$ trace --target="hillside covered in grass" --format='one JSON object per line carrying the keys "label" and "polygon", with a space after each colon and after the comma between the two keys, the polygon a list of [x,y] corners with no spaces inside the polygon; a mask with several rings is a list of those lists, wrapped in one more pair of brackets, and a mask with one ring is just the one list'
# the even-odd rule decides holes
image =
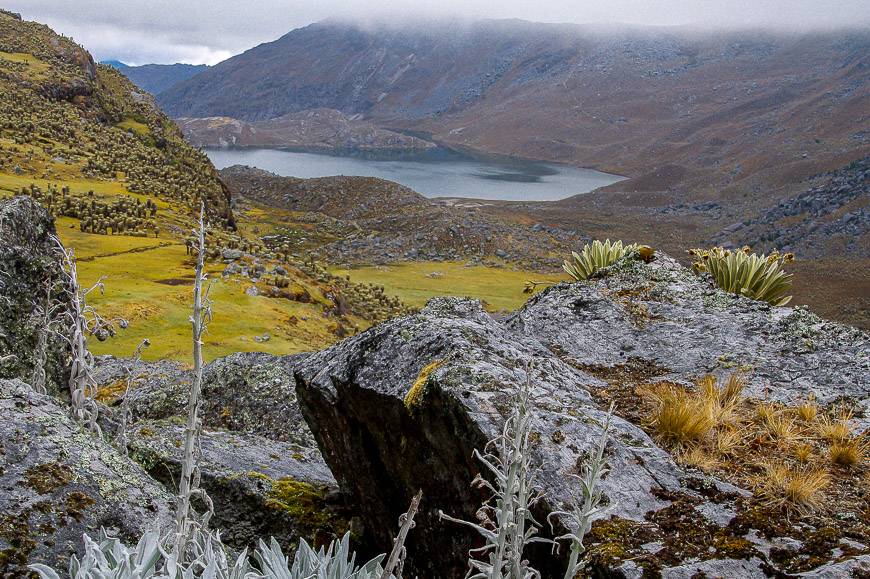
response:
{"label": "hillside covered in grass", "polygon": [[[507,273],[481,263],[464,270],[470,244],[463,234],[473,232],[475,252],[491,220],[466,220],[393,183],[323,182],[306,184],[297,192],[306,199],[291,205],[266,195],[281,189],[268,187],[263,194],[234,199],[206,155],[187,144],[177,126],[160,111],[151,97],[110,66],[97,64],[81,46],[41,25],[0,10],[0,197],[31,196],[51,212],[61,241],[76,252],[82,284],[90,285],[105,277],[105,293],[93,293],[90,299],[106,316],[128,320],[129,326],[107,341],[92,343],[94,353],[127,356],[147,337],[153,345],[142,355],[149,360],[168,358],[189,361],[186,304],[192,282],[193,258],[189,247],[193,216],[203,200],[209,220],[207,273],[214,282],[213,293],[221,304],[205,343],[207,360],[242,350],[285,354],[317,349],[395,315],[423,305],[427,297],[447,294],[480,297],[495,310],[516,308],[523,303],[523,281],[534,274],[516,270]],[[349,261],[367,267],[381,260],[397,240],[404,250],[429,246],[417,258],[440,260],[399,268],[390,276],[334,269]],[[542,242],[517,245],[542,251],[534,256],[558,265],[554,241],[544,234],[534,234]],[[496,237],[502,248],[511,242],[511,225],[500,224]],[[385,244],[371,231],[398,229],[401,235]],[[395,201],[415,209],[397,225]],[[427,239],[413,237],[408,228],[428,223]]]}
{"label": "hillside covered in grass", "polygon": [[305,273],[263,243],[255,234],[238,233],[229,193],[206,156],[186,143],[176,125],[156,107],[151,96],[137,88],[114,68],[96,63],[83,48],[41,24],[21,20],[17,15],[0,10],[0,198],[28,194],[50,210],[62,242],[76,252],[82,284],[90,285],[105,277],[106,293],[92,295],[93,303],[111,317],[122,317],[130,322],[128,329],[95,346],[95,352],[128,355],[144,337],[154,342],[145,358],[189,358],[183,327],[189,315],[184,309],[191,282],[192,261],[188,245],[193,216],[203,201],[209,220],[209,274],[218,280],[213,290],[223,304],[206,342],[207,358],[250,349],[287,353],[325,346],[405,307],[379,292],[321,272]]}
{"label": "hillside covered in grass", "polygon": [[212,218],[230,227],[233,222],[228,195],[207,158],[186,144],[176,126],[156,107],[151,98],[111,67],[96,64],[83,48],[41,24],[23,21],[11,13],[0,11],[0,173],[0,185],[6,192],[16,192],[26,183],[35,179],[42,183],[74,181],[74,194],[100,187],[89,182],[114,183],[105,193],[147,195],[165,202],[182,214],[204,201]]}

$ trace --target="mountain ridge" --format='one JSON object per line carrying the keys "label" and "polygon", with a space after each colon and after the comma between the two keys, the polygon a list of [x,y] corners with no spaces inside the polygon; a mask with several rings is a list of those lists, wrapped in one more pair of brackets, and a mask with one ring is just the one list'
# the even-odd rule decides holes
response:
{"label": "mountain ridge", "polygon": [[208,65],[196,65],[185,63],[161,64],[129,65],[117,60],[109,60],[100,62],[117,69],[139,87],[153,95],[157,95],[190,78],[208,69]]}

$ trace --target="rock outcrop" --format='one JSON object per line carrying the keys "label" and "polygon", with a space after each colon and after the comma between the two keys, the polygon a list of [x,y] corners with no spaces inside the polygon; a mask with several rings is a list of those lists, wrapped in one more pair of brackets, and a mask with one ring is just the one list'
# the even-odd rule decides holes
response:
{"label": "rock outcrop", "polygon": [[170,521],[170,499],[167,491],[132,461],[70,419],[67,410],[50,396],[36,394],[30,386],[18,380],[0,380],[0,497],[0,577],[22,577],[27,575],[26,565],[37,562],[49,565],[56,569],[66,569],[70,553],[82,553],[82,533],[94,535],[101,526],[130,542],[137,540],[143,531],[155,525],[161,527]]}
{"label": "rock outcrop", "polygon": [[[0,200],[0,313],[0,378],[19,378],[29,383],[37,361],[39,334],[44,327],[35,312],[40,307],[45,308],[47,297],[54,301],[66,299],[57,288],[51,289],[61,276],[60,254],[51,238],[56,234],[54,222],[46,210],[30,197],[21,196],[8,200]],[[46,332],[46,358],[44,366],[48,391],[55,394],[65,390],[65,360],[68,349],[60,337]]]}
{"label": "rock outcrop", "polygon": [[[205,429],[202,433],[201,485],[208,493],[214,504],[213,527],[221,530],[221,538],[225,544],[238,549],[254,549],[261,538],[275,537],[287,552],[292,552],[300,538],[320,543],[328,542],[344,533],[347,525],[336,483],[316,447],[307,447],[240,432]],[[184,426],[171,420],[137,422],[129,431],[130,455],[154,477],[168,488],[173,488],[180,477]]]}
{"label": "rock outcrop", "polygon": [[650,376],[689,383],[703,374],[726,374],[738,370],[747,375],[749,395],[793,404],[812,396],[824,405],[846,399],[864,408],[865,419],[860,419],[862,428],[870,427],[870,336],[850,326],[824,320],[803,307],[789,308],[777,307],[721,291],[664,255],[649,265],[633,260],[593,283],[562,285],[536,296],[505,322],[516,336],[529,335],[567,363],[599,375],[627,366],[648,365],[658,368]]}
{"label": "rock outcrop", "polygon": [[[708,373],[743,371],[749,375],[748,394],[792,401],[813,392],[823,405],[846,397],[866,407],[870,386],[869,336],[857,330],[821,320],[801,309],[775,308],[719,291],[663,255],[651,264],[624,260],[601,279],[549,288],[508,319],[496,321],[474,301],[451,298],[433,300],[420,314],[385,323],[304,360],[297,373],[297,391],[305,416],[342,490],[351,494],[381,549],[388,549],[396,520],[418,488],[425,496],[408,548],[411,567],[422,576],[461,576],[468,548],[474,546],[472,534],[437,519],[437,510],[472,519],[483,497],[468,485],[480,469],[471,454],[501,430],[530,361],[534,414],[533,455],[541,469],[539,517],[564,506],[579,489],[572,477],[600,435],[608,401],[615,398],[619,405],[606,455],[611,471],[601,484],[611,508],[591,533],[593,574],[635,577],[644,572],[676,577],[703,572],[714,577],[796,572],[868,552],[866,533],[869,527],[860,507],[837,516],[854,517],[855,525],[775,528],[766,522],[780,517],[757,507],[747,490],[680,465],[640,427],[634,385],[664,381],[689,383]],[[531,551],[531,562],[547,576],[560,576],[564,565],[543,551]],[[858,540],[850,550],[837,543]]]}
{"label": "rock outcrop", "polygon": [[[203,376],[203,398],[200,416],[205,427],[260,435],[277,441],[292,442],[307,447],[316,448],[316,444],[304,421],[296,400],[294,370],[307,354],[279,357],[257,352],[241,352],[216,360],[206,365]],[[131,391],[129,404],[133,416],[138,420],[160,420],[183,414],[192,377],[191,371],[178,363],[164,360],[157,362],[139,362],[144,384]],[[120,403],[129,361],[101,355],[97,360],[95,376],[103,397],[112,407]]]}
{"label": "rock outcrop", "polygon": [[[259,538],[275,537],[289,554],[301,538],[326,542],[344,534],[350,518],[335,482],[299,409],[295,392],[294,370],[306,355],[279,357],[258,353],[237,353],[206,365],[203,378],[201,460],[202,485],[215,504],[214,528],[220,528],[223,542],[236,549],[255,548]],[[142,384],[131,390],[128,401],[133,421],[127,436],[130,454],[153,478],[172,489],[179,478],[187,398],[192,378],[191,371],[172,361],[139,362]],[[130,361],[106,356],[98,358],[96,376],[102,397],[109,405],[105,419],[107,430],[117,426],[111,415],[123,401]]]}

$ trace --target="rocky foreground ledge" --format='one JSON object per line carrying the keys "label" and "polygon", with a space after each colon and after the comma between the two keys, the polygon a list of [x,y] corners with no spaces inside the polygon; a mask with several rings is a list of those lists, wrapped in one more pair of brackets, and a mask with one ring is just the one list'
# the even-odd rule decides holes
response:
{"label": "rocky foreground ledge", "polygon": [[[438,520],[438,508],[473,519],[482,498],[468,486],[480,467],[470,455],[501,430],[516,391],[526,379],[526,362],[534,360],[531,379],[535,411],[534,453],[541,468],[542,514],[563,507],[577,489],[571,477],[600,435],[608,400],[616,400],[618,409],[606,455],[611,471],[602,484],[612,507],[594,533],[599,573],[639,577],[643,572],[686,578],[698,574],[751,577],[800,571],[832,562],[821,577],[845,570],[844,550],[837,541],[846,539],[849,551],[867,560],[868,512],[836,513],[817,527],[767,525],[782,516],[753,504],[748,491],[693,469],[683,468],[639,426],[635,386],[665,381],[689,384],[707,373],[726,375],[740,368],[748,378],[747,394],[793,404],[812,395],[823,405],[849,400],[857,407],[856,428],[866,428],[870,380],[870,342],[867,335],[848,326],[827,322],[802,309],[776,308],[724,293],[704,283],[665,255],[649,265],[626,261],[597,281],[551,287],[504,321],[493,319],[475,300],[435,299],[418,315],[388,322],[303,360],[296,374],[298,395],[307,420],[341,488],[352,496],[364,520],[382,545],[387,544],[396,519],[419,487],[427,498],[409,549],[416,570],[425,576],[462,576],[471,536]],[[532,553],[533,565],[545,571],[553,560],[549,553]],[[831,528],[821,553],[815,533]],[[860,522],[836,527],[837,516]]]}
{"label": "rocky foreground ledge", "polygon": [[[611,470],[602,483],[609,507],[586,538],[592,575],[619,577],[858,577],[870,574],[870,506],[867,459],[851,467],[831,467],[833,482],[822,508],[802,515],[763,502],[739,474],[742,458],[701,470],[654,435],[640,392],[651,383],[692,386],[703,375],[745,374],[747,398],[787,408],[813,398],[821,414],[838,405],[854,409],[850,424],[855,434],[867,428],[870,393],[870,337],[859,330],[820,319],[803,308],[775,308],[719,291],[662,254],[652,264],[624,260],[592,281],[550,287],[506,319],[493,318],[473,299],[435,299],[418,314],[391,320],[318,353],[284,357],[241,353],[211,362],[205,371],[202,485],[212,494],[225,541],[236,549],[251,546],[258,536],[273,535],[289,550],[300,537],[326,539],[352,529],[363,549],[388,551],[399,517],[418,488],[425,492],[417,524],[408,543],[410,577],[462,577],[467,550],[476,545],[473,533],[437,518],[438,510],[472,519],[484,496],[469,484],[481,468],[471,455],[500,430],[531,364],[535,462],[540,466],[538,520],[560,507],[579,489],[572,477],[599,437],[608,406],[617,403],[606,459]],[[141,365],[145,378],[127,400],[134,414],[127,456],[113,444],[129,361],[103,357],[98,370],[105,440],[95,439],[68,419],[64,399],[31,392],[26,365],[3,366],[0,394],[0,575],[19,576],[27,563],[42,562],[63,569],[81,534],[103,526],[131,541],[146,524],[165,525],[180,455],[181,423],[190,375],[184,367],[167,361]],[[46,226],[4,250],[30,252],[14,263],[44,266]],[[548,577],[561,577],[565,565],[547,549],[529,551],[530,561]],[[40,295],[29,283],[39,276],[25,276],[0,291],[16,304]],[[21,316],[14,332],[4,329],[6,351],[26,351],[31,336]],[[19,204],[15,211],[39,211]]]}

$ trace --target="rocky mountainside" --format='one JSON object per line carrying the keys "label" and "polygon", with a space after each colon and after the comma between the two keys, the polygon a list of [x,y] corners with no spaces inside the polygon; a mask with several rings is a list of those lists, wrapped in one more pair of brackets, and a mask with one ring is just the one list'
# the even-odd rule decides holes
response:
{"label": "rocky mountainside", "polygon": [[227,117],[189,118],[178,118],[176,122],[189,142],[199,147],[254,147],[297,148],[328,150],[417,150],[435,147],[434,143],[412,136],[379,128],[370,122],[358,120],[333,109],[313,109],[302,112],[291,113],[272,119],[250,123]]}
{"label": "rocky mountainside", "polygon": [[865,157],[839,170],[822,175],[815,179],[819,184],[796,196],[782,201],[756,218],[733,224],[725,229],[712,240],[717,244],[745,245],[767,250],[779,248],[785,251],[793,251],[804,257],[819,257],[832,254],[857,257],[870,255],[870,165],[870,157]]}
{"label": "rocky mountainside", "polygon": [[252,167],[234,166],[221,170],[220,175],[234,195],[268,206],[310,214],[320,228],[330,233],[318,250],[330,263],[386,263],[404,260],[446,260],[469,259],[475,261],[496,258],[535,268],[558,268],[576,237],[564,230],[527,224],[505,218],[483,215],[472,208],[454,208],[444,203],[428,199],[402,185],[377,178],[340,176],[308,179],[284,177]]}
{"label": "rocky mountainside", "polygon": [[153,95],[157,95],[167,90],[175,85],[196,75],[208,69],[208,65],[194,65],[181,63],[169,64],[149,64],[137,66],[131,66],[119,61],[105,61],[104,64],[114,67],[141,89]]}
{"label": "rocky mountainside", "polygon": [[[488,203],[480,210],[502,217],[582,232],[583,237],[618,238],[650,244],[681,257],[686,248],[706,243],[737,223],[759,222],[752,234],[732,240],[774,245],[763,214],[821,184],[818,175],[841,170],[870,154],[870,61],[870,36],[864,29],[784,34],[758,30],[705,33],[683,29],[603,28],[496,21],[363,26],[330,20],[301,28],[230,59],[162,94],[159,100],[172,116],[199,117],[220,115],[253,122],[327,106],[382,128],[408,130],[439,143],[522,157],[559,161],[628,176],[625,181],[556,203]],[[838,200],[816,210],[832,216],[814,232],[780,220],[794,234],[781,239],[798,251],[799,267],[796,298],[839,320],[870,327],[870,312],[864,299],[870,284],[870,261],[859,255],[868,242],[860,219],[861,187],[855,187],[856,197],[840,217]],[[846,243],[846,251],[861,263],[848,271],[843,267],[842,242],[819,243],[821,230]]]}
{"label": "rocky mountainside", "polygon": [[[531,383],[531,452],[541,499],[534,508],[545,536],[565,531],[566,519],[548,514],[566,507],[579,490],[575,475],[599,440],[610,403],[616,407],[604,456],[611,471],[601,481],[607,510],[596,517],[585,543],[589,575],[619,577],[860,577],[870,572],[870,500],[866,451],[853,461],[832,458],[836,444],[862,444],[870,426],[870,335],[818,317],[804,308],[776,307],[729,294],[660,253],[649,264],[628,256],[587,281],[550,287],[508,317],[494,318],[474,300],[439,297],[418,313],[389,321],[320,352],[290,357],[240,354],[214,361],[205,370],[203,389],[202,484],[215,498],[216,520],[232,547],[245,548],[260,534],[273,534],[289,553],[298,538],[329,540],[350,528],[362,550],[387,551],[408,498],[422,488],[424,498],[407,546],[406,574],[457,578],[465,572],[467,550],[476,544],[472,532],[438,518],[439,510],[472,520],[486,493],[470,483],[483,468],[471,455],[502,429],[523,384]],[[72,539],[108,525],[130,542],[148,519],[160,527],[171,504],[167,496],[180,461],[181,427],[191,373],[174,362],[139,363],[143,380],[125,395],[131,360],[100,358],[96,376],[104,437],[95,437],[69,418],[64,400],[34,393],[26,383],[27,369],[15,370],[0,382],[0,403],[5,419],[0,425],[0,573],[18,577],[28,562],[45,562],[61,569],[69,552],[83,548]],[[678,392],[677,403],[706,417],[708,430],[678,442],[663,428],[655,393]],[[530,562],[548,578],[563,576],[565,551],[555,557],[548,546],[527,551]],[[115,449],[119,417],[130,408],[129,458]],[[39,288],[22,286],[0,289],[0,297],[13,299]],[[29,259],[53,260],[41,248],[21,248]],[[825,483],[806,491],[797,482],[811,476]]]}

